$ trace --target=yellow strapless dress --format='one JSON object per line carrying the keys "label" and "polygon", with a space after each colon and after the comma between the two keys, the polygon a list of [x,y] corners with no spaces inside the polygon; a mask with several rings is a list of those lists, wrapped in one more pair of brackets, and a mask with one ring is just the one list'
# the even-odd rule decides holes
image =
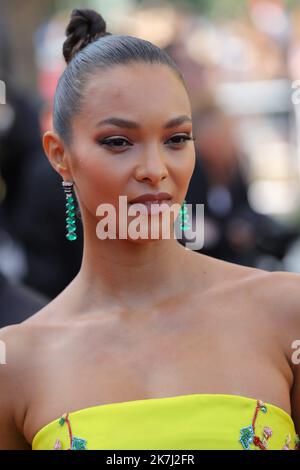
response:
{"label": "yellow strapless dress", "polygon": [[244,396],[223,394],[190,394],[167,397],[144,399],[93,406],[66,413],[62,416],[46,425],[37,432],[32,443],[32,450],[98,450],[102,449],[111,450],[137,449],[150,450],[189,450],[294,450],[299,447],[299,439],[292,419],[287,412],[277,406]]}

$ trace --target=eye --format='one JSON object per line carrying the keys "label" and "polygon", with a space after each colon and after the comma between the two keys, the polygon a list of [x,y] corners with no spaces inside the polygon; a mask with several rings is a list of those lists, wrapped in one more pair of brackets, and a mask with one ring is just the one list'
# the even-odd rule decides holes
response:
{"label": "eye", "polygon": [[173,141],[173,144],[178,145],[184,144],[186,141],[190,141],[191,140],[195,141],[195,138],[187,134],[178,134],[169,139],[169,141]]}
{"label": "eye", "polygon": [[[125,148],[127,144],[128,145],[132,146],[132,144],[125,139],[123,138],[117,137],[119,138],[113,138],[109,139],[107,138],[99,142],[100,144],[105,145],[111,148]],[[125,146],[124,144],[125,142]]]}
{"label": "eye", "polygon": [[[101,141],[99,141],[99,144],[102,145],[109,147],[111,149],[126,149],[127,146],[132,146],[134,145],[127,140],[127,139],[119,137],[115,137],[113,138],[106,138]],[[187,134],[177,134],[168,140],[167,143],[170,142],[174,145],[176,146],[180,146],[186,142],[187,141],[191,140],[195,140],[195,138]]]}

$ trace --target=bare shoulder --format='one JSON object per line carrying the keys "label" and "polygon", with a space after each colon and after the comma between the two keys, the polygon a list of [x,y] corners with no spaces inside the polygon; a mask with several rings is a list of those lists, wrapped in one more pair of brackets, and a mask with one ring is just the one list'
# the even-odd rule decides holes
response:
{"label": "bare shoulder", "polygon": [[275,272],[271,272],[260,269],[252,268],[242,268],[242,272],[239,266],[237,270],[237,276],[240,282],[244,284],[244,293],[245,297],[250,296],[254,303],[255,310],[263,311],[265,315],[269,318],[271,324],[282,333],[286,332],[288,336],[296,330],[300,333],[300,274],[279,271]]}
{"label": "bare shoulder", "polygon": [[41,332],[41,325],[25,321],[25,322],[0,329],[0,377],[8,384],[12,385],[14,389],[12,396],[18,404],[26,406],[26,392],[25,388],[29,377],[30,370],[32,370],[38,350],[38,346],[42,343],[43,339]]}
{"label": "bare shoulder", "polygon": [[8,449],[12,450],[19,449],[30,450],[31,446],[26,440],[24,436],[24,425],[32,396],[32,384],[36,375],[39,375],[41,370],[47,370],[47,365],[51,356],[51,348],[55,348],[57,343],[54,341],[61,335],[57,332],[63,330],[60,325],[51,324],[48,320],[50,317],[50,310],[41,311],[17,325],[11,325],[0,329],[0,428],[2,432],[0,434],[0,449]]}
{"label": "bare shoulder", "polygon": [[11,325],[0,329],[0,340],[3,366],[0,370],[3,375],[11,376],[17,372],[23,370],[27,360],[31,360],[30,353],[32,346],[32,341],[31,328],[30,328],[22,323],[15,325]]}
{"label": "bare shoulder", "polygon": [[11,449],[9,450],[20,449],[29,450],[30,446],[26,441],[22,433],[22,425],[26,412],[26,394],[24,391],[24,374],[26,374],[26,361],[31,359],[27,357],[29,351],[28,347],[28,343],[24,337],[24,328],[20,325],[13,325],[0,329],[0,425],[1,432],[0,441],[0,449]]}
{"label": "bare shoulder", "polygon": [[267,271],[257,268],[245,266],[211,257],[203,254],[199,255],[194,253],[195,254],[190,255],[196,267],[195,276],[206,273],[208,280],[207,284],[210,290],[218,291],[230,291],[231,294],[234,289],[237,294],[241,293],[245,295],[249,294],[254,295],[259,293],[262,289],[256,290],[265,283],[267,283],[271,273]]}
{"label": "bare shoulder", "polygon": [[255,311],[263,312],[269,326],[269,330],[282,346],[291,367],[293,368],[291,360],[295,340],[300,340],[300,275],[295,273],[283,272],[271,272],[263,271],[254,275],[249,282],[251,286],[250,290],[253,301],[254,300]]}
{"label": "bare shoulder", "polygon": [[272,272],[257,268],[237,265],[237,264],[214,259],[212,263],[216,281],[220,286],[224,285],[237,291],[241,287],[244,295],[250,294],[255,301],[258,300],[267,310],[271,310],[275,316],[276,312],[287,320],[300,323],[300,274],[279,271]]}
{"label": "bare shoulder", "polygon": [[210,274],[209,279],[210,290],[226,295],[232,300],[233,296],[243,302],[246,312],[246,307],[250,307],[253,313],[260,317],[259,313],[263,313],[265,320],[269,320],[270,326],[278,329],[282,335],[286,335],[288,337],[298,331],[298,336],[300,336],[300,274],[279,271],[277,272],[270,272],[262,269],[244,266],[204,256],[201,261],[205,268]]}
{"label": "bare shoulder", "polygon": [[277,320],[279,325],[291,330],[295,333],[296,329],[300,334],[300,274],[279,271],[277,272],[269,272],[264,276],[262,280],[257,279],[257,287],[261,296],[262,300],[264,306],[272,311],[274,320]]}
{"label": "bare shoulder", "polygon": [[300,435],[300,274],[279,271],[271,272],[259,269],[247,268],[225,263],[223,267],[223,275],[227,271],[229,278],[227,289],[231,298],[238,296],[245,306],[244,310],[249,313],[249,307],[253,321],[257,322],[257,328],[265,330],[266,344],[276,344],[276,351],[282,351],[285,363],[290,371],[292,379],[290,391],[291,415],[295,425],[296,432]]}
{"label": "bare shoulder", "polygon": [[237,286],[242,287],[242,296],[247,304],[252,306],[253,310],[253,314],[256,319],[259,328],[265,328],[266,340],[272,337],[277,345],[277,350],[284,353],[286,363],[289,367],[292,374],[292,383],[290,391],[291,409],[291,415],[295,425],[296,432],[300,435],[300,274],[285,272],[271,272],[249,268],[245,270],[237,267],[236,272],[232,278],[232,293],[237,292]]}
{"label": "bare shoulder", "polygon": [[295,273],[278,272],[270,274],[266,287],[266,296],[268,297],[278,325],[278,338],[283,338],[286,346],[286,356],[293,374],[293,382],[290,393],[291,397],[291,412],[296,431],[300,435],[300,274]]}

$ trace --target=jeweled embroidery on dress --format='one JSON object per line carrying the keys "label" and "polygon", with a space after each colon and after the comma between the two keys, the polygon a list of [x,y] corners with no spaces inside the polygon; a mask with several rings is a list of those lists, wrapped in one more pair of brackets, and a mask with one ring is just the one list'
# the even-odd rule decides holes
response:
{"label": "jeweled embroidery on dress", "polygon": [[295,449],[299,449],[300,451],[300,438],[298,434],[296,434],[295,439]]}
{"label": "jeweled embroidery on dress", "polygon": [[[60,418],[58,422],[60,426],[62,426],[66,423],[68,427],[70,446],[67,450],[86,450],[87,442],[88,441],[82,438],[73,436],[71,425],[69,418],[69,414],[65,412]],[[56,439],[53,449],[57,450],[61,450],[62,448],[62,444],[60,440],[61,439]]]}
{"label": "jeweled embroidery on dress", "polygon": [[244,450],[252,450],[251,444],[253,444],[262,450],[267,450],[268,442],[273,433],[271,427],[265,426],[263,430],[263,434],[262,438],[261,438],[255,434],[255,427],[257,416],[259,411],[262,411],[263,413],[267,413],[267,408],[265,404],[261,400],[257,400],[257,402],[253,418],[251,424],[247,426],[240,429],[240,437],[239,441],[241,444]]}
{"label": "jeweled embroidery on dress", "polygon": [[290,433],[286,436],[286,440],[284,446],[283,445],[282,450],[291,450],[290,447],[291,438]]}
{"label": "jeweled embroidery on dress", "polygon": [[61,439],[56,439],[53,449],[55,450],[59,450],[62,449],[62,444],[60,440]]}
{"label": "jeweled embroidery on dress", "polygon": [[[257,402],[253,418],[251,424],[240,429],[240,438],[239,440],[244,450],[252,450],[251,443],[262,450],[268,450],[268,441],[271,437],[273,433],[272,429],[268,426],[264,426],[262,439],[255,434],[255,426],[258,413],[260,411],[267,414],[267,407],[261,400],[257,400]],[[87,450],[87,440],[73,436],[71,425],[69,418],[69,414],[65,412],[59,419],[59,425],[62,426],[67,422],[70,444],[69,450]],[[282,448],[282,450],[294,450],[290,448],[291,440],[290,432],[286,437],[285,443]],[[54,445],[53,449],[58,450],[62,450],[62,444],[61,440],[57,438]],[[295,436],[295,450],[300,449],[300,439],[297,433]]]}
{"label": "jeweled embroidery on dress", "polygon": [[[251,425],[244,427],[240,429],[240,437],[239,441],[241,444],[244,450],[252,450],[251,443],[258,447],[262,450],[268,450],[268,441],[273,433],[271,427],[265,426],[263,430],[263,436],[260,440],[259,436],[255,435],[255,425],[257,417],[259,411],[266,413],[267,409],[266,405],[260,400],[257,400],[256,408],[254,414],[253,420]],[[290,448],[291,438],[290,434],[286,435],[286,440],[282,450],[295,450]],[[299,448],[299,443],[300,443],[298,434],[296,434],[295,439],[295,449]]]}
{"label": "jeweled embroidery on dress", "polygon": [[300,449],[300,443],[299,436],[300,435],[296,434],[294,440],[294,445],[295,445],[294,449],[290,448],[291,438],[290,433],[286,436],[286,440],[284,446],[283,445],[282,450],[296,450]]}

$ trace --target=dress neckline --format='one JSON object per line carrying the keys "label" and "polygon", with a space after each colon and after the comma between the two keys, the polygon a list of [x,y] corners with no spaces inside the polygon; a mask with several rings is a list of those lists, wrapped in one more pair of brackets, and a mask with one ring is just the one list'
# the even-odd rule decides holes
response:
{"label": "dress neckline", "polygon": [[[125,406],[137,406],[146,403],[153,403],[170,400],[174,401],[193,398],[201,399],[202,398],[222,398],[240,401],[250,401],[254,404],[257,403],[257,398],[249,397],[243,395],[216,393],[193,393],[191,394],[184,394],[160,397],[156,397],[117,402],[94,405],[82,408],[72,411],[67,411],[69,417],[77,416],[83,413],[90,412],[107,408],[111,408]],[[293,419],[284,409],[274,404],[265,401],[264,404],[280,414],[292,424],[293,428],[295,425]],[[54,425],[59,420],[61,415],[43,426],[36,432],[33,438],[31,446],[34,447],[35,441],[39,435],[46,431],[49,427]]]}

